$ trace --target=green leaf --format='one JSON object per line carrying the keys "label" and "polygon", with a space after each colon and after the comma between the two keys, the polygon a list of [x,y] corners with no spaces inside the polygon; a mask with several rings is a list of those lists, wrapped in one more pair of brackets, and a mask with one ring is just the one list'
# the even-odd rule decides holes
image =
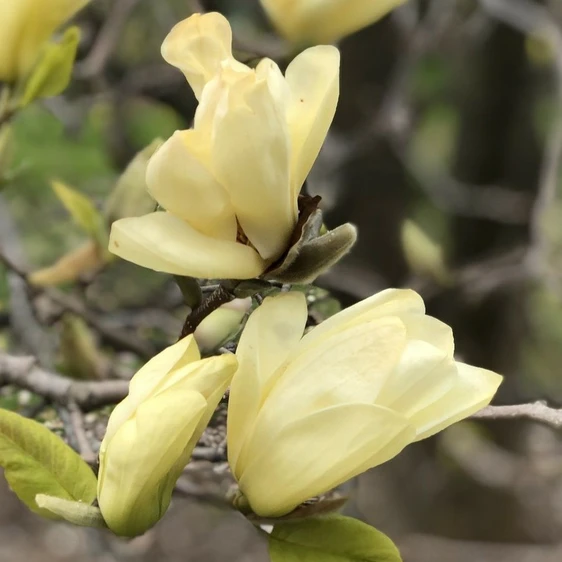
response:
{"label": "green leaf", "polygon": [[0,409],[0,465],[4,470],[5,477],[14,493],[33,511],[48,518],[55,517],[51,511],[40,508],[35,501],[36,494],[43,494],[63,499],[91,504],[96,497],[97,482],[94,473],[81,457],[58,437],[41,424],[15,413]]}
{"label": "green leaf", "polygon": [[59,181],[52,181],[51,186],[58,198],[70,214],[76,223],[97,243],[100,248],[106,250],[108,243],[108,235],[102,215],[96,208],[90,199],[74,189]]}
{"label": "green leaf", "polygon": [[61,518],[73,524],[81,526],[100,528],[107,528],[106,524],[99,508],[82,502],[71,501],[43,494],[38,494],[35,499],[37,505],[42,509],[49,511],[58,518]]}
{"label": "green leaf", "polygon": [[59,42],[51,42],[46,45],[33,69],[23,85],[23,91],[19,98],[19,107],[25,107],[36,99],[59,95],[69,84],[80,38],[80,31],[78,27],[74,26],[67,29]]}
{"label": "green leaf", "polygon": [[388,537],[379,531],[364,523],[352,518],[339,515],[331,515],[290,522],[277,523],[269,537],[268,546],[272,562],[402,562],[398,549]]}
{"label": "green leaf", "polygon": [[118,180],[105,205],[104,214],[109,225],[120,218],[141,216],[155,210],[156,202],[149,194],[146,182],[146,171],[149,160],[156,151],[163,143],[162,139],[157,138],[134,157]]}

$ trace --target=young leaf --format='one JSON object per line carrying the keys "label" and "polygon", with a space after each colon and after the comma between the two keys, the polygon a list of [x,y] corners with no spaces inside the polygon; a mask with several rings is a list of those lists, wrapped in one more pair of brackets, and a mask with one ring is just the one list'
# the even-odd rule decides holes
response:
{"label": "young leaf", "polygon": [[0,408],[0,465],[4,470],[4,474],[11,488],[16,494],[32,511],[49,518],[56,518],[51,511],[40,508],[35,501],[36,494],[44,494],[72,501],[79,501],[90,505],[96,497],[97,482],[94,473],[81,457],[58,437],[41,424],[15,413]]}
{"label": "young leaf", "polygon": [[99,508],[81,502],[71,501],[43,494],[38,494],[35,499],[38,506],[42,509],[49,511],[56,516],[76,525],[89,527],[102,528],[107,528]]}
{"label": "young leaf", "polygon": [[352,518],[339,515],[330,515],[291,522],[277,523],[269,537],[268,545],[271,562],[402,562],[398,549],[388,537],[379,531],[364,523]]}
{"label": "young leaf", "polygon": [[107,255],[94,240],[89,240],[80,246],[66,253],[55,262],[49,266],[42,268],[31,273],[28,278],[29,282],[34,285],[43,287],[75,282],[80,279],[92,274],[102,268],[107,261]]}
{"label": "young leaf", "polygon": [[107,249],[108,239],[107,230],[102,216],[89,198],[61,182],[57,181],[53,181],[51,185],[58,198],[70,214],[76,223],[97,243],[100,248]]}
{"label": "young leaf", "polygon": [[25,107],[36,99],[55,96],[63,92],[67,87],[71,77],[73,64],[80,38],[80,30],[75,26],[67,29],[59,42],[51,42],[45,47],[30,75],[23,86],[23,92],[19,101],[20,107]]}

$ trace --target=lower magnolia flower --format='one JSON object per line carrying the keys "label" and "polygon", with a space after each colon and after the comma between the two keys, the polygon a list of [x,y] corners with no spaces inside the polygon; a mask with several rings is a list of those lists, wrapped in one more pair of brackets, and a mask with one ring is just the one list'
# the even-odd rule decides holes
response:
{"label": "lower magnolia flower", "polygon": [[229,383],[238,363],[233,355],[223,355],[202,360],[193,336],[187,336],[149,361],[131,380],[129,394],[114,410],[110,417],[106,434],[100,448],[100,464],[98,486],[98,502],[105,522],[114,533],[124,536],[139,536],[152,526],[163,516],[169,505],[174,485],[190,458],[192,450],[201,436]]}
{"label": "lower magnolia flower", "polygon": [[353,477],[394,457],[408,444],[430,436],[477,411],[489,403],[503,379],[496,373],[454,361],[452,331],[447,325],[425,314],[423,299],[413,291],[389,289],[335,315],[302,337],[307,317],[306,301],[303,294],[294,292],[267,299],[251,316],[241,337],[237,353],[239,365],[231,386],[228,419],[228,452],[231,469],[243,494],[256,514],[266,517],[276,517],[289,513],[305,500],[328,491]]}

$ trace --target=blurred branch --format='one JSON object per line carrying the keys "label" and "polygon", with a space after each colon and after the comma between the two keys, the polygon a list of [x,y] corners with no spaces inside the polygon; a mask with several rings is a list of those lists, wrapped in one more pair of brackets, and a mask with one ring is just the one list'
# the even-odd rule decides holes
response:
{"label": "blurred branch", "polygon": [[471,419],[486,420],[502,420],[525,419],[534,421],[548,425],[556,429],[562,428],[562,409],[551,408],[542,401],[538,401],[533,403],[515,405],[499,406],[489,406],[473,415]]}
{"label": "blurred branch", "polygon": [[549,241],[545,233],[544,220],[547,213],[556,200],[558,183],[562,167],[562,31],[547,8],[537,3],[526,0],[480,0],[480,4],[488,14],[528,35],[532,35],[545,41],[551,49],[554,57],[553,68],[556,80],[556,102],[559,110],[552,126],[550,135],[547,141],[543,162],[537,198],[532,211],[531,222],[532,243],[528,258],[529,265],[536,273],[544,276],[551,288],[559,290],[561,286],[548,274],[547,257]]}
{"label": "blurred branch", "polygon": [[102,74],[122,35],[123,29],[129,18],[131,13],[135,8],[140,0],[120,0],[111,4],[111,8],[99,33],[94,44],[87,57],[80,63],[76,65],[75,72],[80,78],[87,79],[98,77]]}
{"label": "blurred branch", "polygon": [[[24,350],[36,356],[42,365],[49,367],[52,362],[53,350],[52,339],[35,317],[33,306],[30,300],[26,283],[17,272],[7,266],[8,271],[6,275],[9,292],[8,308],[9,320],[12,331],[21,344]],[[25,258],[22,245],[15,225],[3,196],[0,193],[0,248],[6,248],[6,260],[25,264]]]}
{"label": "blurred branch", "polygon": [[65,406],[58,409],[59,416],[65,428],[65,436],[71,446],[78,452],[85,462],[93,466],[97,463],[97,454],[94,452],[86,434],[83,412],[74,401],[70,400]]}
{"label": "blurred branch", "polygon": [[92,311],[80,300],[57,289],[49,287],[39,287],[29,284],[26,270],[14,262],[0,247],[0,263],[3,263],[10,272],[19,276],[27,286],[27,291],[31,293],[41,293],[66,311],[74,313],[82,318],[99,333],[101,337],[119,349],[123,349],[134,352],[142,358],[150,360],[156,353],[154,347],[150,342],[139,339],[132,333],[125,333],[121,330],[109,326],[96,313]]}
{"label": "blurred branch", "polygon": [[87,411],[107,405],[117,403],[125,397],[128,391],[128,382],[119,380],[93,381],[87,382],[74,380],[44,369],[37,365],[35,358],[31,357],[21,357],[0,353],[0,386],[10,384],[28,390],[45,398],[50,401],[67,405],[71,404],[83,411]]}

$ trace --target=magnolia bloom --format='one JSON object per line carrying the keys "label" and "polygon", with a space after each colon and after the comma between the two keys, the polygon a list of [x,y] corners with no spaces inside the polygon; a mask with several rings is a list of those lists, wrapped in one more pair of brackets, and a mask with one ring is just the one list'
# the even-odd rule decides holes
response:
{"label": "magnolia bloom", "polygon": [[339,52],[332,46],[319,46],[306,50],[293,60],[283,75],[273,60],[263,59],[254,70],[236,61],[231,52],[232,34],[227,20],[218,13],[195,15],[176,25],[164,42],[162,52],[165,59],[182,70],[199,101],[192,130],[176,131],[150,160],[147,172],[148,191],[165,211],[158,211],[141,217],[119,220],[113,224],[109,247],[110,251],[141,266],[174,274],[196,277],[245,279],[259,276],[286,251],[298,218],[297,199],[301,188],[318,154],[334,115],[339,93]]}
{"label": "magnolia bloom", "polygon": [[224,355],[201,360],[198,348],[193,336],[187,336],[149,361],[131,380],[129,394],[112,412],[100,450],[100,466],[98,480],[98,503],[104,519],[110,529],[118,535],[135,536],[143,533],[160,519],[168,508],[173,488],[226,389],[238,364],[234,355]]}
{"label": "magnolia bloom", "polygon": [[277,29],[289,40],[296,43],[316,44],[321,43],[332,43],[371,24],[380,19],[396,7],[406,2],[406,0],[261,0],[263,7]]}
{"label": "magnolia bloom", "polygon": [[306,297],[296,292],[267,299],[251,316],[242,335],[237,352],[239,366],[231,385],[228,418],[228,446],[229,462],[240,489],[255,513],[265,517],[281,516],[291,511],[305,500],[328,491],[353,477],[394,457],[408,444],[430,436],[479,410],[490,402],[503,378],[494,373],[453,360],[453,337],[450,327],[425,314],[423,299],[414,291],[390,289],[377,294],[335,315],[302,337],[307,317]]}
{"label": "magnolia bloom", "polygon": [[0,82],[12,83],[23,79],[28,75],[36,61],[41,50],[55,31],[61,25],[87,4],[89,0],[0,0]]}

